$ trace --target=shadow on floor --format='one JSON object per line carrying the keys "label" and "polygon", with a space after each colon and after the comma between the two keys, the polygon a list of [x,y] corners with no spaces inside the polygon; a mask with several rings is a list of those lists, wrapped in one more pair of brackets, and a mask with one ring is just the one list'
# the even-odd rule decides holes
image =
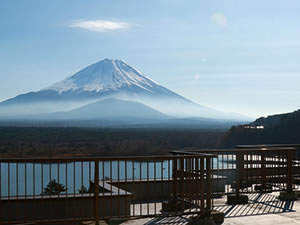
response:
{"label": "shadow on floor", "polygon": [[[274,195],[266,193],[261,194],[252,194],[248,195],[249,203],[244,205],[226,205],[226,204],[215,206],[213,209],[225,213],[225,219],[228,218],[250,216],[264,215],[279,213],[296,212],[293,209],[294,201],[281,201]],[[146,225],[165,224],[165,225],[170,224],[178,224],[180,225],[187,224],[188,220],[186,217],[176,216],[178,217],[160,217],[154,218],[150,221],[144,224]]]}
{"label": "shadow on floor", "polygon": [[293,209],[294,201],[280,201],[275,195],[269,194],[263,193],[265,194],[252,194],[248,196],[249,198],[249,203],[244,205],[231,205],[215,206],[214,209],[218,211],[224,212],[225,216],[225,218],[238,217],[244,216],[261,215],[278,213],[293,212],[295,211]]}
{"label": "shadow on floor", "polygon": [[175,224],[182,225],[187,223],[188,221],[188,219],[184,217],[180,217],[179,216],[175,217],[163,217],[155,218],[152,220],[146,223],[145,224],[145,225],[149,225],[164,224]]}

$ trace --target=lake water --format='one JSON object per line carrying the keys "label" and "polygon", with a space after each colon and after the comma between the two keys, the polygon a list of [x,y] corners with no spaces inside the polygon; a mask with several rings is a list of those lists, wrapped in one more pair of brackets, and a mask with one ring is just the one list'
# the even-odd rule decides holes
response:
{"label": "lake water", "polygon": [[[67,193],[78,193],[82,186],[86,187],[88,190],[90,181],[94,179],[94,162],[75,162],[73,163],[50,164],[28,163],[0,163],[0,192],[1,196],[25,196],[40,195],[49,182],[49,181],[53,179],[62,184],[67,188]],[[106,179],[119,180],[143,180],[148,178],[157,180],[172,177],[172,160],[168,160],[164,161],[155,161],[150,162],[138,161],[111,161],[99,162],[99,180]],[[213,166],[215,168],[224,166],[221,160],[214,159]],[[225,165],[229,165],[229,163],[225,163]]]}
{"label": "lake water", "polygon": [[[53,179],[62,184],[68,189],[66,193],[79,193],[79,189],[84,185],[88,190],[90,180],[94,180],[94,169],[95,167],[93,162],[77,162],[73,163],[53,164],[47,164],[17,163],[0,163],[0,182],[1,180],[0,190],[1,196],[21,196],[40,195],[49,182],[49,181]],[[172,161],[151,162],[147,162],[117,161],[106,162],[99,162],[99,180],[105,179],[120,180],[126,179],[131,180],[150,179],[158,179],[172,177]]]}

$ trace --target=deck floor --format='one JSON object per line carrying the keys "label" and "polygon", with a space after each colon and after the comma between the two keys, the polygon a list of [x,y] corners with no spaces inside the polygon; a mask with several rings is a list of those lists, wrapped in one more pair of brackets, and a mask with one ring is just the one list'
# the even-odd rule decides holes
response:
{"label": "deck floor", "polygon": [[[225,219],[223,225],[277,225],[275,224],[285,225],[300,224],[300,201],[281,201],[277,199],[278,194],[274,193],[267,193],[263,194],[249,194],[249,204],[243,205],[236,205],[232,206],[226,205],[226,198],[217,199],[215,202],[214,209],[225,213]],[[178,217],[163,217],[146,218],[142,219],[132,220],[122,223],[122,225],[135,225],[144,224],[148,225],[161,224],[167,225],[168,224],[187,224],[188,216]],[[155,212],[155,204],[151,203],[141,205],[142,208],[138,205],[131,206],[132,215],[134,209],[135,215],[139,215],[141,212],[146,214],[148,210],[153,213]],[[157,203],[156,206],[156,211],[159,215],[159,211],[161,208],[161,204]]]}

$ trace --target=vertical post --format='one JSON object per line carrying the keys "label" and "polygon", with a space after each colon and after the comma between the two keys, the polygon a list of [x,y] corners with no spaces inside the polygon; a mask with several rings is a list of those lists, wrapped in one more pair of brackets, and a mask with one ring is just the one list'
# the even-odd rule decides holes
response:
{"label": "vertical post", "polygon": [[292,178],[293,180],[293,176],[292,159],[292,151],[288,151],[287,154],[287,192],[290,193],[293,191],[293,186],[292,188],[293,183]]}
{"label": "vertical post", "polygon": [[19,196],[19,189],[18,191],[19,187],[18,189],[19,185],[18,183],[19,177],[19,171],[18,173],[19,169],[18,167],[19,163],[17,161],[16,166],[16,190],[17,200]]}
{"label": "vertical post", "polygon": [[209,213],[211,210],[211,194],[212,192],[211,187],[212,189],[211,180],[211,159],[213,158],[207,157],[206,160],[206,182],[207,186],[206,191],[207,189],[206,194],[206,199],[207,209],[206,209]]}
{"label": "vertical post", "polygon": [[177,206],[177,158],[174,158],[173,161],[173,174],[172,172],[173,180],[173,197],[176,203]]}
{"label": "vertical post", "polygon": [[204,184],[204,159],[202,156],[200,159],[200,193],[201,191],[200,196],[200,214],[202,217],[205,213],[204,208],[204,194],[205,192],[203,182]]}
{"label": "vertical post", "polygon": [[266,189],[266,176],[265,161],[265,152],[262,151],[261,156],[261,171],[262,187],[262,191],[265,191]]}
{"label": "vertical post", "polygon": [[191,179],[190,174],[191,176],[191,158],[187,158],[186,161],[186,173],[185,177],[186,181],[185,184],[186,182],[186,189],[185,191],[186,197],[188,200],[189,201],[191,200],[190,197],[191,192],[190,189],[191,182],[190,184]]}
{"label": "vertical post", "polygon": [[[2,168],[2,164],[0,161],[0,201],[2,197],[2,171],[1,166]],[[35,195],[35,194],[34,193],[34,195]]]}
{"label": "vertical post", "polygon": [[[154,159],[153,163],[154,162],[153,170],[154,174],[154,178],[153,176],[154,182],[156,182],[156,162]],[[154,202],[154,214],[156,217],[156,202]]]}
{"label": "vertical post", "polygon": [[100,161],[96,160],[93,162],[95,163],[95,167],[94,182],[94,202],[95,224],[98,225],[99,225],[99,162]]}
{"label": "vertical post", "polygon": [[241,187],[241,182],[243,178],[244,161],[244,154],[242,152],[238,152],[236,155],[236,195],[239,196]]}
{"label": "vertical post", "polygon": [[199,192],[201,192],[200,187],[200,181],[199,183],[200,178],[199,174],[200,170],[199,165],[199,158],[197,157],[195,157],[195,169],[194,167],[195,173],[195,195],[196,205],[200,205],[199,204],[200,195]]}
{"label": "vertical post", "polygon": [[184,163],[186,159],[187,161],[187,158],[181,158],[180,161],[180,196],[181,200],[180,198],[181,204],[181,210],[184,211],[184,204],[185,192],[184,188],[185,178],[185,172]]}

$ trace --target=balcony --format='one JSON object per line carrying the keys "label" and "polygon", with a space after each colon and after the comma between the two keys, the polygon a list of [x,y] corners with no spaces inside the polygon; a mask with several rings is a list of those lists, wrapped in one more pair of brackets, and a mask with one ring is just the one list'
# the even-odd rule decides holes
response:
{"label": "balcony", "polygon": [[[299,185],[299,162],[296,157],[298,146],[293,145],[285,146],[239,146],[235,149],[218,149],[179,151],[171,151],[170,155],[162,156],[83,158],[42,158],[20,159],[0,159],[0,224],[35,223],[51,223],[107,220],[115,218],[122,218],[126,219],[163,216],[168,218],[175,217],[188,217],[194,215],[201,217],[216,215],[216,211],[224,213],[226,218],[230,215],[236,215],[232,211],[233,206],[238,208],[240,204],[245,205],[274,204],[275,209],[282,208],[277,204],[288,198],[296,198]],[[245,215],[248,210],[244,209],[243,213],[239,211],[238,215]],[[280,198],[275,196],[282,192]],[[52,182],[53,186],[48,186]]]}

